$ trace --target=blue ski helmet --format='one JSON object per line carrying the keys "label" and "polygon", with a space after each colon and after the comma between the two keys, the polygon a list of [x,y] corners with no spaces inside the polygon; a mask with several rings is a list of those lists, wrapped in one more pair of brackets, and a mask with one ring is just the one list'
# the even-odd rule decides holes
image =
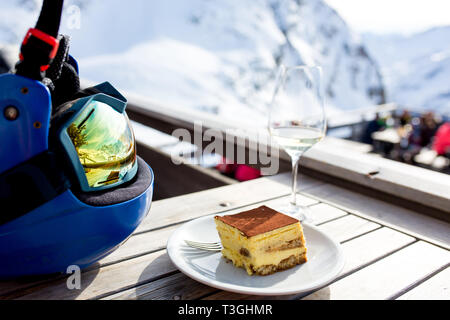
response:
{"label": "blue ski helmet", "polygon": [[129,237],[147,214],[151,204],[154,178],[152,170],[136,153],[136,145],[132,129],[125,111],[127,101],[112,85],[106,82],[91,88],[80,89],[77,62],[69,54],[69,37],[58,34],[63,0],[44,0],[37,26],[28,31],[21,47],[20,59],[12,73],[0,75],[0,279],[22,276],[65,272],[69,266],[87,267],[112,252]]}

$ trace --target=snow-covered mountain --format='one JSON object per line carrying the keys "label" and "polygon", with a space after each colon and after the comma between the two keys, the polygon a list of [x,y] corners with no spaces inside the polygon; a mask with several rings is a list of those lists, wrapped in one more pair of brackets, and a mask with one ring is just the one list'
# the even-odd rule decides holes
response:
{"label": "snow-covered mountain", "polygon": [[[305,64],[322,65],[324,72],[324,80],[328,110],[357,108],[384,102],[384,90],[380,74],[377,67],[358,38],[348,27],[341,17],[322,0],[235,0],[219,1],[197,0],[177,0],[155,1],[141,0],[75,1],[81,9],[80,29],[69,28],[71,19],[76,18],[76,10],[67,11],[73,1],[66,3],[61,32],[72,35],[72,54],[79,60],[82,77],[94,81],[108,80],[121,89],[147,96],[160,102],[184,108],[193,108],[217,114],[225,118],[241,118],[253,123],[265,124],[267,106],[271,98],[276,70],[281,62],[288,65]],[[34,23],[38,14],[40,0],[7,0],[0,3],[0,42],[19,43],[27,28]]]}
{"label": "snow-covered mountain", "polygon": [[370,34],[364,35],[364,40],[370,52],[380,65],[385,82],[387,94],[387,100],[397,102],[408,108],[420,111],[430,110],[450,116],[450,41],[450,26],[437,27],[424,32],[408,36],[396,35],[378,35]]}

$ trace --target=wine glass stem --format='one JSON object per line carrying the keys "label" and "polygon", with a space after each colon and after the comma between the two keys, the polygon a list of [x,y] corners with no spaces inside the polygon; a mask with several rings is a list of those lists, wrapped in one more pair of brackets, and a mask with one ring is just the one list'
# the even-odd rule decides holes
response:
{"label": "wine glass stem", "polygon": [[298,166],[300,158],[301,157],[294,157],[291,159],[292,163],[292,187],[291,204],[292,206],[296,206],[297,204],[296,200],[297,186],[297,180]]}

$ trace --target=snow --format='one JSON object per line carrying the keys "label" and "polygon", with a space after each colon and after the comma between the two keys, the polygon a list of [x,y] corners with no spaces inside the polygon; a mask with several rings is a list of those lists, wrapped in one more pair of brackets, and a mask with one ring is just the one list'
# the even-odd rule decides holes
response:
{"label": "snow", "polygon": [[[291,65],[299,64],[318,65],[323,66],[327,109],[330,113],[373,105],[383,102],[381,77],[375,63],[366,54],[357,34],[353,33],[339,15],[321,0],[231,0],[227,1],[183,0],[150,1],[144,0],[122,1],[118,0],[92,1],[66,1],[61,31],[72,36],[71,54],[78,59],[82,78],[97,82],[108,80],[121,90],[147,96],[161,103],[215,114],[225,121],[238,118],[254,125],[266,125],[267,106],[271,101],[277,68],[280,63]],[[0,3],[0,42],[19,43],[27,28],[34,25],[40,0],[27,0],[27,7],[19,6],[24,0],[7,0]],[[67,7],[74,3],[81,7],[81,26],[79,30],[68,27]]]}
{"label": "snow", "polygon": [[396,102],[410,109],[417,111],[434,111],[444,115],[450,116],[450,41],[450,26],[446,27],[437,27],[421,33],[408,36],[392,35],[386,36],[369,34],[365,36],[365,41],[370,51],[380,65],[387,89],[388,100]]}

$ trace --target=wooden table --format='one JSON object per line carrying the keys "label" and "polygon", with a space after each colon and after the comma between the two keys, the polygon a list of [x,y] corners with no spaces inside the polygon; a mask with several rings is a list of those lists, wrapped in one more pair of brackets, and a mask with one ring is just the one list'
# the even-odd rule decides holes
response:
{"label": "wooden table", "polygon": [[218,188],[154,202],[149,214],[133,235],[118,250],[81,273],[81,289],[68,290],[66,283],[66,275],[58,275],[4,282],[0,282],[0,299],[231,299],[450,299],[450,225],[442,221],[305,176],[300,177],[300,201],[312,209],[316,226],[342,243],[346,258],[346,264],[340,276],[332,283],[316,291],[307,294],[275,297],[246,296],[220,290],[198,283],[179,272],[170,261],[165,249],[167,239],[173,231],[187,221],[206,215],[227,212],[237,212],[264,204],[272,205],[289,200],[289,174],[281,174],[276,176]]}

